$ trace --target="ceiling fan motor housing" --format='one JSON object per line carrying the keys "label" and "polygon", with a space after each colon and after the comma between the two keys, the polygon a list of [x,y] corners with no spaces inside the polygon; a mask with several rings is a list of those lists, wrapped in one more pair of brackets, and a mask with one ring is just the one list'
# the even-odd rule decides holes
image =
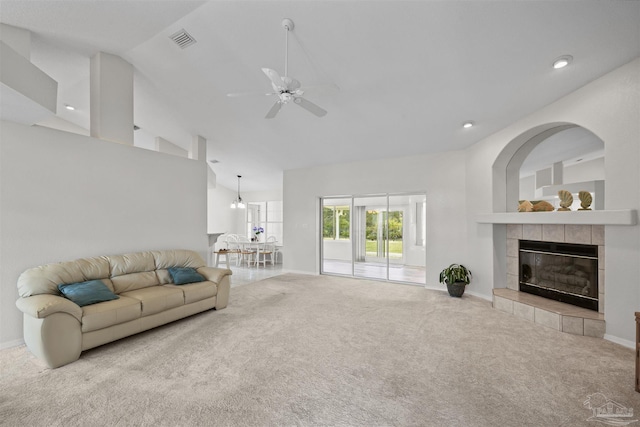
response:
{"label": "ceiling fan motor housing", "polygon": [[282,22],[282,27],[289,31],[293,30],[294,26],[294,24],[292,20],[288,18],[284,18]]}

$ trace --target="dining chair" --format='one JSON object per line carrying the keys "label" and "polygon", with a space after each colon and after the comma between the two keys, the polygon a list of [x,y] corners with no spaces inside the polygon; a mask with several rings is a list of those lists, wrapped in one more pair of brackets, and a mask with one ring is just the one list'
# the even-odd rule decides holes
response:
{"label": "dining chair", "polygon": [[271,243],[272,244],[272,248],[273,254],[272,253],[273,259],[272,264],[277,262],[278,261],[279,249],[277,245],[276,246],[277,240],[276,236],[271,235],[267,237],[267,243]]}
{"label": "dining chair", "polygon": [[266,241],[259,244],[258,247],[256,262],[256,268],[262,263],[263,267],[267,268],[266,267],[267,260],[271,262],[271,265],[274,265],[274,257],[273,259],[274,249],[275,245],[270,242]]}
{"label": "dining chair", "polygon": [[245,262],[247,263],[247,266],[251,266],[251,263],[255,262],[256,258],[256,249],[252,247],[252,243],[248,237],[239,235],[237,239],[239,247],[239,253],[238,266]]}
{"label": "dining chair", "polygon": [[213,242],[213,236],[209,234],[209,253],[211,260],[211,265],[218,267],[219,261],[221,255],[225,257],[227,268],[229,267],[229,258],[227,238],[228,237],[227,233],[219,236],[215,242]]}
{"label": "dining chair", "polygon": [[240,265],[241,256],[241,252],[242,246],[238,239],[238,235],[234,234],[229,234],[226,239],[227,243],[227,248],[231,256],[235,258],[236,265]]}

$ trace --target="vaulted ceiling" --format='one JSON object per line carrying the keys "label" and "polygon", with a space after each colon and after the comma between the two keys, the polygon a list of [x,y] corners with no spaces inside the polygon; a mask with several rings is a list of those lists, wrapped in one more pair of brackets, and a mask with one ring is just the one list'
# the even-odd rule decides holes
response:
{"label": "vaulted ceiling", "polygon": [[[22,1],[0,0],[0,22],[32,31],[32,62],[59,82],[58,116],[82,127],[89,128],[89,58],[100,50],[120,56],[135,66],[135,123],[149,136],[160,136],[187,149],[194,134],[208,139],[208,158],[220,161],[212,166],[221,185],[235,189],[237,173],[243,175],[243,191],[281,188],[283,170],[326,164],[463,149],[640,55],[640,1],[209,1]],[[291,18],[296,25],[289,38],[289,74],[308,86],[332,84],[338,87],[306,91],[305,97],[329,111],[322,119],[293,104],[285,105],[275,120],[263,118],[276,99],[265,96],[227,98],[229,92],[271,92],[271,87],[260,67],[272,68],[283,74],[285,31],[281,26],[282,18]],[[183,28],[198,41],[183,50],[168,36]],[[574,58],[570,66],[558,71],[550,67],[554,59],[567,53]],[[462,129],[463,121],[475,121],[473,128]],[[76,105],[77,111],[65,111],[63,104]]]}

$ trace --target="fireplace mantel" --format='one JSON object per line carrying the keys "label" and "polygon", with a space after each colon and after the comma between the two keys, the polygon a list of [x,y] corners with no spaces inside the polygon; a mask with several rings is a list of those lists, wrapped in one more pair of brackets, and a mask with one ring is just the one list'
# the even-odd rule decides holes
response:
{"label": "fireplace mantel", "polygon": [[600,210],[598,211],[538,212],[516,212],[500,213],[480,214],[476,216],[476,222],[480,223],[499,224],[571,224],[594,225],[637,225],[637,210]]}

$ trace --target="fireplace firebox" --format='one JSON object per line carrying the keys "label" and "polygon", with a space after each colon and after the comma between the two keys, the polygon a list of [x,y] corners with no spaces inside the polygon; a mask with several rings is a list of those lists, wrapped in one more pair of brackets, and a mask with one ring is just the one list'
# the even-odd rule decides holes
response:
{"label": "fireplace firebox", "polygon": [[585,308],[598,311],[598,246],[589,245],[536,241],[520,240],[519,249],[519,288],[521,292],[525,292]]}

